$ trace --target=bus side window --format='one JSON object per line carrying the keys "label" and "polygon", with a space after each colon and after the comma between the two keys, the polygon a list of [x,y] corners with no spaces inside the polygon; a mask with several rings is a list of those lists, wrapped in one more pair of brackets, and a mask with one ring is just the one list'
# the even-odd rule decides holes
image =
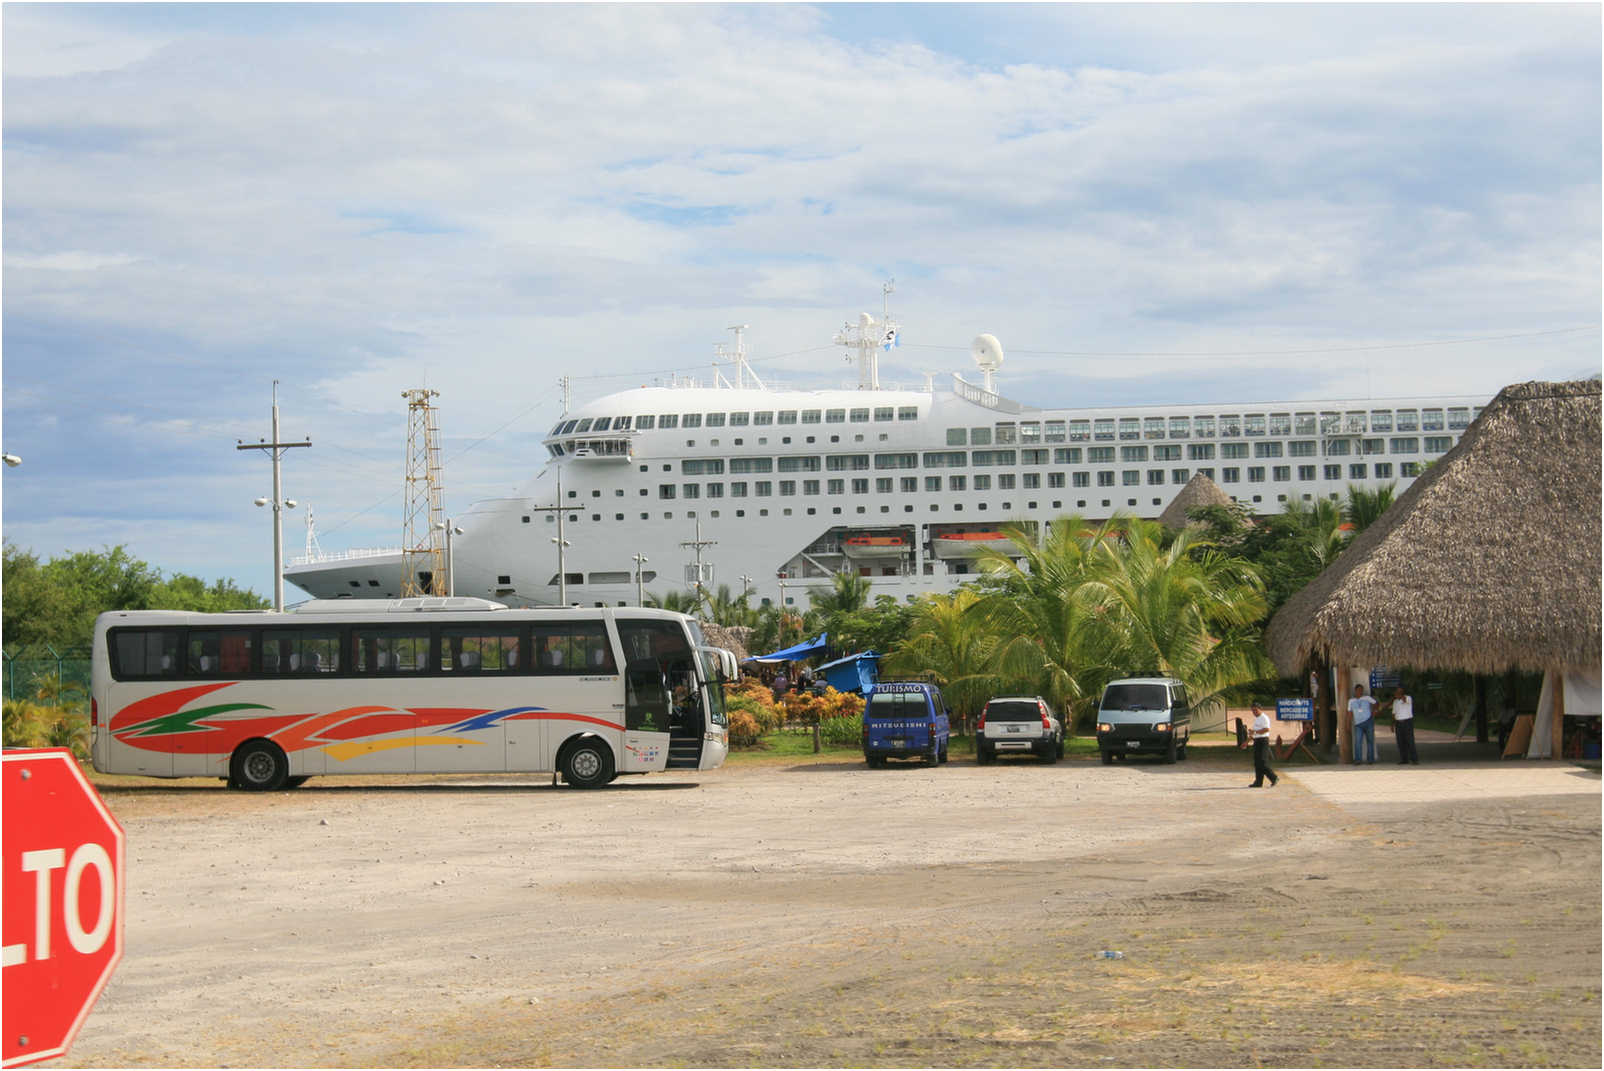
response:
{"label": "bus side window", "polygon": [[176,676],[179,666],[179,632],[169,629],[119,629],[114,634],[115,672],[118,679],[126,679]]}

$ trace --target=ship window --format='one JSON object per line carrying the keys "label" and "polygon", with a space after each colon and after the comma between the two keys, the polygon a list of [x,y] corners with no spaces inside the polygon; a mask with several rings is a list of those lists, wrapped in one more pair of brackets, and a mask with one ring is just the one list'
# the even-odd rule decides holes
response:
{"label": "ship window", "polygon": [[793,410],[783,410],[777,412],[778,424],[783,425],[795,425],[798,421],[797,411]]}
{"label": "ship window", "polygon": [[870,418],[870,410],[867,408],[853,408],[850,412],[850,421],[855,423],[860,422],[869,422]]}
{"label": "ship window", "polygon": [[1384,441],[1379,438],[1366,438],[1360,441],[1360,454],[1375,454],[1384,452]]}
{"label": "ship window", "polygon": [[1244,420],[1244,433],[1249,436],[1263,436],[1266,432],[1267,422],[1264,414],[1248,414]]}
{"label": "ship window", "polygon": [[801,424],[819,424],[821,421],[821,411],[816,409],[801,411]]}
{"label": "ship window", "polygon": [[1415,477],[1419,475],[1421,465],[1417,462],[1402,462],[1399,467],[1401,476],[1406,477]]}
{"label": "ship window", "polygon": [[1079,419],[1070,422],[1068,428],[1068,440],[1072,442],[1086,442],[1091,440],[1091,424],[1089,420]]}
{"label": "ship window", "polygon": [[1268,423],[1268,433],[1273,436],[1286,436],[1291,434],[1291,415],[1287,413],[1270,413]]}
{"label": "ship window", "polygon": [[989,445],[992,441],[992,433],[990,428],[979,427],[971,429],[970,436],[971,445]]}
{"label": "ship window", "polygon": [[1147,483],[1150,485],[1161,485],[1165,482],[1164,477],[1165,473],[1161,470],[1149,470],[1147,474]]}
{"label": "ship window", "polygon": [[876,454],[874,460],[874,467],[881,470],[888,469],[910,469],[918,467],[918,454],[910,452],[902,452],[900,453],[886,453]]}
{"label": "ship window", "polygon": [[[769,497],[772,493],[772,481],[756,481],[754,488],[755,496],[760,497]],[[767,515],[765,510],[762,515]]]}
{"label": "ship window", "polygon": [[[1049,451],[1043,448],[1035,448],[1033,449],[1021,449],[1020,454],[1020,463],[1027,465],[1043,465],[1048,463]],[[1000,451],[997,453],[1012,453],[1008,451]]]}
{"label": "ship window", "polygon": [[964,451],[943,451],[941,452],[925,452],[923,460],[925,467],[965,467],[967,459]]}
{"label": "ship window", "polygon": [[1083,488],[1089,486],[1089,473],[1082,471],[1078,471],[1071,474],[1072,487]]}
{"label": "ship window", "polygon": [[749,423],[749,413],[745,412],[731,412],[728,416],[728,421],[730,426],[735,427],[747,426]]}
{"label": "ship window", "polygon": [[611,418],[603,417],[595,420],[592,430],[597,431],[604,431],[609,430],[611,423]]}
{"label": "ship window", "polygon": [[927,476],[925,479],[925,490],[928,492],[940,492],[942,485],[942,481],[940,476]]}
{"label": "ship window", "polygon": [[1054,489],[1062,489],[1065,485],[1065,473],[1056,471],[1048,473],[1048,487]]}
{"label": "ship window", "polygon": [[1026,473],[1023,477],[1023,489],[1035,490],[1040,489],[1041,483],[1041,478],[1039,473]]}
{"label": "ship window", "polygon": [[901,477],[899,483],[899,488],[902,493],[913,493],[917,492],[918,477]]}
{"label": "ship window", "polygon": [[1236,437],[1242,435],[1242,425],[1240,416],[1236,414],[1219,415],[1219,433],[1221,437]]}
{"label": "ship window", "polygon": [[1396,410],[1396,431],[1405,432],[1415,431],[1419,429],[1418,414],[1416,410],[1410,409]]}
{"label": "ship window", "polygon": [[1190,419],[1186,417],[1170,417],[1168,421],[1168,436],[1173,439],[1184,439],[1190,437]]}
{"label": "ship window", "polygon": [[1283,456],[1283,444],[1279,442],[1260,442],[1254,444],[1254,457],[1259,458],[1273,458]]}
{"label": "ship window", "polygon": [[918,411],[916,406],[898,407],[898,421],[909,421],[916,420],[918,416]]}
{"label": "ship window", "polygon": [[771,458],[763,457],[759,458],[731,458],[729,470],[732,474],[741,473],[767,473],[773,471],[773,462]]}
{"label": "ship window", "polygon": [[1011,422],[1002,422],[995,425],[995,441],[999,444],[1011,444],[1018,441],[1016,426]]}
{"label": "ship window", "polygon": [[1195,416],[1193,420],[1193,430],[1196,437],[1203,438],[1211,438],[1215,436],[1216,430],[1216,422],[1214,416]]}
{"label": "ship window", "polygon": [[1349,465],[1349,479],[1365,479],[1367,474],[1367,465],[1364,463],[1354,463]]}
{"label": "ship window", "polygon": [[731,497],[747,497],[748,485],[746,481],[732,481],[730,484],[730,493]]}
{"label": "ship window", "polygon": [[641,431],[652,430],[655,426],[656,417],[653,415],[638,415],[635,424],[636,428]]}
{"label": "ship window", "polygon": [[1453,407],[1448,409],[1448,430],[1463,430],[1468,427],[1470,420],[1468,407]]}
{"label": "ship window", "polygon": [[1121,484],[1128,486],[1140,486],[1141,474],[1140,470],[1122,470],[1121,475]]}
{"label": "ship window", "polygon": [[1451,446],[1453,439],[1449,436],[1425,436],[1424,441],[1425,453],[1442,453],[1447,451]]}
{"label": "ship window", "polygon": [[678,427],[678,414],[662,414],[659,418],[659,427],[666,430]]}
{"label": "ship window", "polygon": [[[1009,473],[1003,473],[998,476],[997,483],[999,490],[1013,490],[1016,485],[1016,478],[1015,474]],[[1006,503],[1004,508],[1007,508]]]}
{"label": "ship window", "polygon": [[974,478],[974,489],[977,491],[987,491],[991,489],[991,475],[978,474]]}
{"label": "ship window", "polygon": [[1145,462],[1148,458],[1148,448],[1144,446],[1121,446],[1120,451],[1120,460],[1127,463],[1138,462]]}
{"label": "ship window", "polygon": [[845,454],[843,455],[833,455],[827,458],[827,471],[866,471],[869,467],[869,457],[865,454]]}
{"label": "ship window", "polygon": [[702,414],[684,414],[682,418],[682,422],[681,426],[688,429],[700,427],[702,422]]}
{"label": "ship window", "polygon": [[796,481],[792,480],[783,480],[779,482],[779,494],[782,496],[794,496],[796,493]]}
{"label": "ship window", "polygon": [[946,444],[950,446],[962,446],[967,444],[967,429],[959,427],[957,428],[948,428],[946,432]]}
{"label": "ship window", "polygon": [[1082,447],[1059,447],[1054,449],[1053,454],[1054,464],[1062,465],[1071,464],[1081,464],[1083,453]]}
{"label": "ship window", "polygon": [[1394,454],[1405,453],[1419,453],[1419,439],[1415,437],[1395,437],[1390,439],[1390,452]]}
{"label": "ship window", "polygon": [[1118,439],[1123,440],[1134,440],[1140,438],[1140,418],[1118,418]]}
{"label": "ship window", "polygon": [[1066,426],[1064,421],[1055,421],[1049,420],[1044,423],[1044,441],[1048,443],[1062,443],[1066,441]]}
{"label": "ship window", "polygon": [[632,420],[631,416],[619,416],[614,421],[614,430],[619,431],[625,431],[630,429]]}
{"label": "ship window", "polygon": [[820,493],[820,481],[815,479],[803,480],[803,495],[815,496]]}
{"label": "ship window", "polygon": [[1223,443],[1220,447],[1221,458],[1229,459],[1242,459],[1248,457],[1248,443]]}
{"label": "ship window", "polygon": [[1092,463],[1112,463],[1115,458],[1115,447],[1089,447],[1087,451],[1088,461]]}
{"label": "ship window", "polygon": [[681,470],[684,475],[692,476],[699,475],[718,475],[724,473],[724,461],[720,459],[688,459],[681,462]]}
{"label": "ship window", "polygon": [[721,412],[706,414],[706,426],[711,427],[720,427],[725,426],[726,414]]}
{"label": "ship window", "polygon": [[954,491],[962,491],[966,490],[966,477],[962,475],[953,475],[948,477],[949,490]]}
{"label": "ship window", "polygon": [[673,500],[676,496],[676,487],[672,484],[662,484],[659,488],[659,498],[662,500]]}
{"label": "ship window", "polygon": [[1023,444],[1032,444],[1041,442],[1041,428],[1038,422],[1024,422],[1020,424],[1019,437],[1019,442]]}
{"label": "ship window", "polygon": [[1143,437],[1149,440],[1165,438],[1165,419],[1161,417],[1149,417],[1143,419]]}
{"label": "ship window", "polygon": [[1152,448],[1154,461],[1177,461],[1181,459],[1182,449],[1180,445],[1157,445]]}
{"label": "ship window", "polygon": [[820,458],[815,455],[791,455],[778,458],[778,472],[819,472],[821,468]]}
{"label": "ship window", "polygon": [[832,478],[827,481],[827,493],[831,495],[839,495],[845,493],[845,480],[838,478]]}
{"label": "ship window", "polygon": [[894,419],[894,407],[876,407],[874,410],[874,418],[875,422],[890,421]]}
{"label": "ship window", "polygon": [[1312,435],[1317,433],[1317,423],[1315,414],[1311,412],[1299,412],[1294,415],[1294,434],[1300,435]]}
{"label": "ship window", "polygon": [[1392,431],[1392,410],[1371,411],[1370,418],[1371,432],[1384,433]]}
{"label": "ship window", "polygon": [[1221,483],[1236,483],[1240,482],[1240,469],[1236,467],[1224,467],[1221,471]]}
{"label": "ship window", "polygon": [[584,418],[579,420],[575,429],[575,433],[583,433],[591,429],[593,422],[592,418]]}
{"label": "ship window", "polygon": [[1350,450],[1350,445],[1348,440],[1344,439],[1331,440],[1326,445],[1326,456],[1345,456],[1349,454]]}
{"label": "ship window", "polygon": [[1288,443],[1288,455],[1295,457],[1311,457],[1316,455],[1316,443],[1312,440],[1297,440]]}
{"label": "ship window", "polygon": [[754,411],[752,415],[752,422],[754,426],[771,426],[774,422],[774,415],[772,411]]}
{"label": "ship window", "polygon": [[1098,441],[1112,441],[1116,438],[1115,421],[1111,418],[1096,418],[1093,424],[1093,438]]}

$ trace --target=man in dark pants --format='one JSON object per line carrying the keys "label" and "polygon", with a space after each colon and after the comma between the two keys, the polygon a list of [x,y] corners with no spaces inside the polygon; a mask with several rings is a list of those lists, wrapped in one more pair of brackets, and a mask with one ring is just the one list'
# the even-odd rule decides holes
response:
{"label": "man in dark pants", "polygon": [[1255,780],[1249,787],[1263,787],[1264,778],[1268,777],[1272,788],[1278,783],[1278,777],[1270,766],[1270,719],[1267,713],[1263,711],[1259,703],[1255,701],[1252,705],[1254,720],[1250,732],[1253,744]]}

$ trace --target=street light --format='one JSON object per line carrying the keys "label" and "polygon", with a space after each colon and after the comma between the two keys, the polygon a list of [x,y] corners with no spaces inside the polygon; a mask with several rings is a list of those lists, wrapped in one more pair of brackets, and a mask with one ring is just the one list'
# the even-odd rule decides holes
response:
{"label": "street light", "polygon": [[443,522],[436,522],[433,526],[434,530],[443,530],[445,534],[445,545],[447,564],[447,573],[446,596],[454,596],[455,579],[454,568],[453,535],[463,535],[463,530],[459,527],[454,526],[449,517]]}
{"label": "street light", "polygon": [[273,516],[274,548],[274,610],[282,613],[284,606],[282,535],[282,510],[296,508],[296,502],[292,499],[277,500],[266,497],[259,497],[254,500],[255,505],[259,507],[272,506]]}
{"label": "street light", "polygon": [[637,565],[636,573],[637,589],[637,600],[638,606],[644,606],[643,565],[649,562],[649,558],[639,553],[632,556]]}

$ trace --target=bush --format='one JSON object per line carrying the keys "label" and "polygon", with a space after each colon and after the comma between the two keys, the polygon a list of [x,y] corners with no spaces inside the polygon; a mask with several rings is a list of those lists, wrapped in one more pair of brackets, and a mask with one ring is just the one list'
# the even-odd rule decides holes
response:
{"label": "bush", "polygon": [[3,706],[3,740],[6,747],[34,748],[59,747],[69,748],[80,759],[88,759],[90,738],[87,716],[79,710],[51,708],[27,700],[5,700]]}
{"label": "bush", "polygon": [[861,744],[862,736],[862,718],[861,713],[854,715],[841,715],[822,718],[819,723],[820,737],[824,744],[835,746],[848,746],[855,747]]}
{"label": "bush", "polygon": [[742,709],[731,709],[728,713],[728,724],[729,742],[732,747],[750,747],[758,744],[761,733],[758,724],[751,714]]}

